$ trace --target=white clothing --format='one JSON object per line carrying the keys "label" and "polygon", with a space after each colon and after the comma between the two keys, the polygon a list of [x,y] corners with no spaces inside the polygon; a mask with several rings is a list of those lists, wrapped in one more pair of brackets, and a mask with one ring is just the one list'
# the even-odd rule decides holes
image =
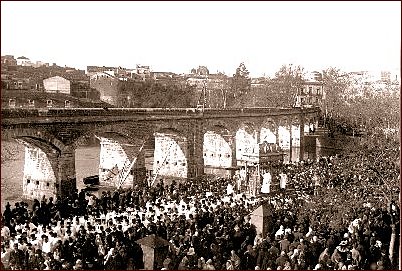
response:
{"label": "white clothing", "polygon": [[287,179],[287,175],[283,173],[281,173],[280,176],[281,177],[280,180],[280,187],[281,189],[285,189],[286,187]]}
{"label": "white clothing", "polygon": [[50,241],[46,242],[43,242],[42,247],[42,251],[46,253],[52,252],[51,251],[51,245]]}
{"label": "white clothing", "polygon": [[229,183],[227,186],[227,195],[230,195],[234,193],[234,191],[233,186]]}
{"label": "white clothing", "polygon": [[261,193],[270,193],[270,188],[271,180],[272,178],[270,173],[268,172],[266,172],[263,176],[263,184],[261,188]]}

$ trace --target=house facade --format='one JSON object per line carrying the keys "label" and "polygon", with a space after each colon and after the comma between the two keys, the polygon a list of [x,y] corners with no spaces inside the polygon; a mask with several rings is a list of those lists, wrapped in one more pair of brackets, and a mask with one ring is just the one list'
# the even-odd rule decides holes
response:
{"label": "house facade", "polygon": [[71,92],[71,85],[70,81],[62,77],[58,76],[54,76],[43,80],[43,84],[44,86],[45,92],[51,93],[55,93],[70,94]]}

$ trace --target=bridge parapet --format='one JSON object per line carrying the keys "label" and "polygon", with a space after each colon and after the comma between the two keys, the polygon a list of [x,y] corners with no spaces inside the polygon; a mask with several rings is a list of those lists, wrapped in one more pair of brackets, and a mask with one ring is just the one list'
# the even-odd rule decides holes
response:
{"label": "bridge parapet", "polygon": [[176,117],[182,116],[201,117],[207,118],[212,117],[220,117],[259,115],[263,114],[282,115],[288,115],[304,113],[314,113],[319,111],[319,108],[308,108],[304,109],[298,108],[240,108],[218,109],[179,108],[98,108],[38,108],[34,109],[20,108],[5,108],[1,110],[2,120],[24,118],[29,118],[46,117],[50,118],[65,117],[94,117],[98,116],[107,117],[111,116],[134,117],[140,117],[153,116],[157,118],[169,116]]}

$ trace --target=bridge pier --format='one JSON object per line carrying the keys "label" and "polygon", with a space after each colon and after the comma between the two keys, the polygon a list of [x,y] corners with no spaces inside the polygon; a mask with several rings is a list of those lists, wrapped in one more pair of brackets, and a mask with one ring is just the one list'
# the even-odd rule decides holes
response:
{"label": "bridge pier", "polygon": [[[237,167],[236,147],[236,139],[235,135],[232,135],[229,141],[230,143],[229,142],[231,149],[231,164],[232,168],[235,168]],[[234,176],[236,170],[234,169],[233,169],[231,173],[232,176]]]}
{"label": "bridge pier", "polygon": [[76,190],[76,182],[75,159],[75,148],[71,145],[64,148],[61,152],[58,158],[57,165],[56,185],[56,189],[58,198],[65,198],[73,194]]}
{"label": "bridge pier", "polygon": [[304,158],[304,147],[305,143],[304,136],[304,131],[305,127],[304,120],[304,115],[302,114],[299,119],[300,129],[300,148],[299,160],[302,161]]}
{"label": "bridge pier", "polygon": [[204,174],[203,144],[204,136],[203,132],[202,121],[195,121],[189,124],[189,129],[186,136],[187,140],[187,163],[188,167],[187,174],[187,178],[193,178],[201,176]]}
{"label": "bridge pier", "polygon": [[289,129],[289,150],[290,148],[289,155],[289,162],[290,162],[294,161],[292,159],[293,150],[292,145],[293,145],[292,140],[293,142],[292,137],[292,123],[290,120]]}
{"label": "bridge pier", "polygon": [[22,183],[23,191],[23,197],[27,199],[41,199],[44,195],[47,198],[56,197],[56,178],[55,173],[52,166],[53,162],[57,156],[48,154],[43,151],[39,148],[31,145],[22,141],[18,141],[24,145],[25,145],[25,154],[24,171]]}

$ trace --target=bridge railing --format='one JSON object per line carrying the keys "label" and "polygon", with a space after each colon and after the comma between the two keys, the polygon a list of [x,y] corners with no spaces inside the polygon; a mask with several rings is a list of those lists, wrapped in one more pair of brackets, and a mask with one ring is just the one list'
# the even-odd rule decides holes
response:
{"label": "bridge railing", "polygon": [[221,114],[228,115],[256,113],[283,113],[312,112],[316,112],[319,108],[310,108],[306,109],[294,108],[275,108],[251,107],[249,108],[228,108],[224,109],[214,108],[203,109],[197,108],[7,108],[1,109],[1,115],[2,119],[13,118],[49,117],[69,117],[92,116],[123,116],[136,115],[140,116],[153,115],[196,115],[200,116],[205,115],[214,115]]}

